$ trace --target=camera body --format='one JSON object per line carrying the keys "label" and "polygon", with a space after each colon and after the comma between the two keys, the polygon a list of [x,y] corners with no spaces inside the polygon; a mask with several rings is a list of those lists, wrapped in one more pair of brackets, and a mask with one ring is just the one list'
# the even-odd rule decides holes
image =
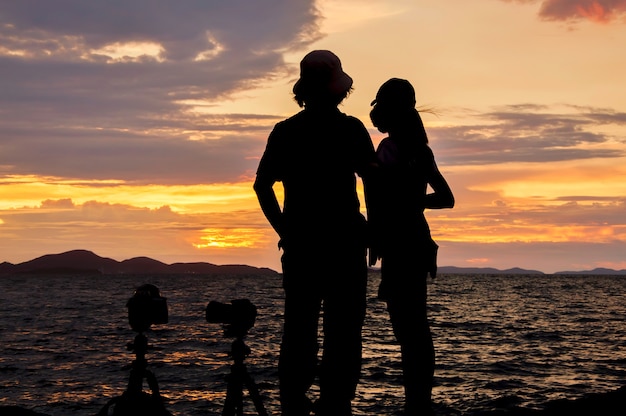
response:
{"label": "camera body", "polygon": [[164,324],[168,323],[168,316],[167,299],[161,296],[159,290],[156,286],[149,284],[144,284],[136,289],[135,294],[127,301],[129,323],[132,329],[137,332],[143,332],[150,328],[152,324]]}
{"label": "camera body", "polygon": [[225,332],[225,336],[232,337],[243,338],[249,329],[253,327],[257,316],[257,308],[247,299],[235,299],[228,304],[215,301],[210,301],[206,308],[206,320],[210,323],[220,323],[224,324]]}

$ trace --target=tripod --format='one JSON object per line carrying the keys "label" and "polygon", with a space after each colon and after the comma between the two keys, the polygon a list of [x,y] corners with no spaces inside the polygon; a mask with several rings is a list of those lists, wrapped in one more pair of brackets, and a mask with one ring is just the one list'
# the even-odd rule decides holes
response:
{"label": "tripod", "polygon": [[[170,412],[165,409],[162,398],[160,394],[157,380],[155,376],[147,367],[147,362],[145,355],[148,349],[148,344],[146,336],[139,332],[135,338],[133,343],[128,343],[127,348],[135,351],[136,359],[132,362],[128,385],[126,390],[121,396],[111,399],[100,411],[96,416],[107,416],[109,413],[109,408],[114,405],[113,416],[133,416],[137,415],[164,416],[172,416]],[[153,395],[143,392],[143,381],[145,378]]]}
{"label": "tripod", "polygon": [[228,383],[226,398],[222,414],[224,416],[243,416],[243,390],[244,386],[247,388],[256,410],[259,416],[267,416],[268,414],[265,409],[257,386],[252,377],[250,376],[244,363],[245,357],[250,354],[250,349],[243,340],[243,336],[239,336],[231,343],[231,355],[234,362],[231,366],[231,373],[225,377]]}

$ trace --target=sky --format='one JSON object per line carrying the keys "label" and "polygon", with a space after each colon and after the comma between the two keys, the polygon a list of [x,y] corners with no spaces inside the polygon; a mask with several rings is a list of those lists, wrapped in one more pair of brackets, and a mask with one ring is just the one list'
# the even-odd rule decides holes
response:
{"label": "sky", "polygon": [[[314,49],[329,49],[340,57],[344,70],[354,78],[354,90],[339,109],[364,121],[376,146],[384,136],[369,121],[370,103],[383,81],[396,76],[412,82],[437,163],[455,193],[455,208],[425,212],[439,249],[439,266],[514,268],[519,267],[546,272],[626,267],[626,0],[253,0],[112,0],[100,3],[77,0],[0,0],[0,262],[20,263],[41,256],[82,248],[119,261],[144,255],[164,262],[207,262],[217,264],[244,264],[281,270],[277,238],[261,212],[252,187],[258,162],[273,124],[300,111],[291,94],[302,56]],[[326,265],[323,254],[310,258],[316,266]]]}

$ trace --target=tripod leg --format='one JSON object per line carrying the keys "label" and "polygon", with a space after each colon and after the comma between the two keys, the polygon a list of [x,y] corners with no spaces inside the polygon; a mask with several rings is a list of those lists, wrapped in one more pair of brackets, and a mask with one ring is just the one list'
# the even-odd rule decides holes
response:
{"label": "tripod leg", "polygon": [[268,416],[263,404],[258,388],[256,384],[252,378],[246,370],[245,377],[247,387],[256,410],[259,416]]}
{"label": "tripod leg", "polygon": [[226,397],[222,415],[225,416],[243,416],[243,383],[240,377],[236,377],[235,373],[231,372],[227,377],[228,383]]}
{"label": "tripod leg", "polygon": [[159,389],[158,382],[155,375],[150,370],[146,370],[145,373],[146,380],[151,391],[153,396],[158,398],[160,401],[160,393]]}

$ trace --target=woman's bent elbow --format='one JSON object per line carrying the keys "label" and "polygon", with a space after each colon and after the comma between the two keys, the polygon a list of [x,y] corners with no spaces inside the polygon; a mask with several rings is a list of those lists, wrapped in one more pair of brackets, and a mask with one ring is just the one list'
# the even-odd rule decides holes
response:
{"label": "woman's bent elbow", "polygon": [[453,208],[455,205],[455,198],[451,195],[450,195],[445,206],[445,208]]}

